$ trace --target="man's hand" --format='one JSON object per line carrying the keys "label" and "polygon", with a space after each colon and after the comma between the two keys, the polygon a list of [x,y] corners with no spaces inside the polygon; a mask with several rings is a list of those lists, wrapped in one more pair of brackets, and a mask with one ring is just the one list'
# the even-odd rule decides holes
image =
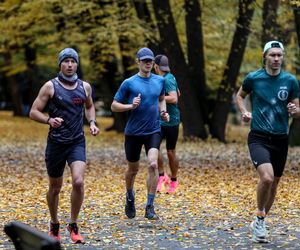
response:
{"label": "man's hand", "polygon": [[165,111],[161,111],[160,116],[161,114],[161,118],[166,122],[169,122],[170,118],[168,113]]}
{"label": "man's hand", "polygon": [[246,111],[242,113],[242,120],[245,122],[249,122],[252,118],[252,113],[250,112]]}
{"label": "man's hand", "polygon": [[133,99],[132,108],[133,109],[135,109],[140,105],[141,101],[141,95],[139,92],[138,96]]}
{"label": "man's hand", "polygon": [[298,108],[296,104],[291,102],[290,101],[287,105],[288,112],[290,115],[291,116],[292,116],[298,112]]}
{"label": "man's hand", "polygon": [[56,128],[60,127],[64,121],[63,119],[59,117],[54,117],[56,118],[50,118],[48,121],[48,123],[51,127]]}
{"label": "man's hand", "polygon": [[95,136],[99,133],[99,129],[94,122],[91,122],[90,125],[90,133],[94,136]]}

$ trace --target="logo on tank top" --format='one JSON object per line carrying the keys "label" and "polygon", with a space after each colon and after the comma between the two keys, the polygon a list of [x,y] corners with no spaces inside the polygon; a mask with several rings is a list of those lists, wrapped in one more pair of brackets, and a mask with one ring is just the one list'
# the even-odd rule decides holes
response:
{"label": "logo on tank top", "polygon": [[283,101],[287,100],[288,96],[288,94],[287,87],[280,87],[280,89],[278,93],[278,98],[282,101]]}
{"label": "logo on tank top", "polygon": [[82,98],[78,97],[73,97],[72,100],[75,105],[81,105],[85,102],[84,101]]}

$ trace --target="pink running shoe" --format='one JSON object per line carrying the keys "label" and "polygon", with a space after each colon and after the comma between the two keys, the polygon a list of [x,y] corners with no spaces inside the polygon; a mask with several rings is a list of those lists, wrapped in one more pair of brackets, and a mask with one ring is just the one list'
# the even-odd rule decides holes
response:
{"label": "pink running shoe", "polygon": [[179,183],[177,182],[179,181],[171,181],[170,184],[169,189],[165,192],[168,194],[175,194],[176,190],[176,188],[177,188]]}
{"label": "pink running shoe", "polygon": [[60,241],[60,224],[58,223],[54,223],[56,224],[49,222],[49,230],[48,235],[55,238],[59,241]]}
{"label": "pink running shoe", "polygon": [[162,189],[163,188],[167,185],[169,184],[170,180],[169,176],[166,174],[163,176],[159,176],[159,180],[157,186],[157,192],[160,193]]}

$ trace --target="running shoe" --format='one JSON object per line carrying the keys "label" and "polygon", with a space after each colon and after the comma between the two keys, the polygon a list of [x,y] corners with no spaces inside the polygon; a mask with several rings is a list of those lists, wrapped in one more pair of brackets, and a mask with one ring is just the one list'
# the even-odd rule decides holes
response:
{"label": "running shoe", "polygon": [[159,176],[159,178],[157,186],[157,192],[160,193],[163,187],[164,187],[170,183],[170,179],[168,175],[166,174],[163,176]]}
{"label": "running shoe", "polygon": [[177,188],[179,183],[177,182],[179,181],[171,181],[169,187],[169,189],[165,192],[168,194],[174,194],[176,192],[176,188]]}
{"label": "running shoe", "polygon": [[58,223],[53,223],[49,222],[49,230],[48,235],[55,238],[59,241],[60,241],[60,224]]}
{"label": "running shoe", "polygon": [[67,230],[69,231],[72,243],[77,244],[84,244],[85,242],[82,236],[80,235],[79,230],[77,224],[78,223],[72,223],[67,226]]}
{"label": "running shoe", "polygon": [[136,215],[135,203],[134,198],[131,199],[130,200],[126,194],[126,199],[125,212],[126,216],[130,219],[134,218]]}
{"label": "running shoe", "polygon": [[261,243],[266,243],[268,242],[267,237],[267,232],[265,224],[265,220],[264,218],[260,218],[256,217],[256,218],[250,225],[250,226],[252,233],[252,239],[254,242]]}
{"label": "running shoe", "polygon": [[145,218],[146,218],[150,220],[158,220],[159,218],[156,214],[154,210],[154,206],[152,205],[147,205],[145,211]]}

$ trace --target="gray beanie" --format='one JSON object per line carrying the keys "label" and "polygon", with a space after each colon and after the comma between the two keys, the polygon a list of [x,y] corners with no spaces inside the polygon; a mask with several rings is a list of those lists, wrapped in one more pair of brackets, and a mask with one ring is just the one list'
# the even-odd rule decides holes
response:
{"label": "gray beanie", "polygon": [[61,62],[65,59],[68,58],[72,58],[77,62],[75,63],[79,64],[79,58],[78,54],[74,49],[70,48],[66,48],[64,49],[59,53],[58,60],[58,64],[60,67]]}

